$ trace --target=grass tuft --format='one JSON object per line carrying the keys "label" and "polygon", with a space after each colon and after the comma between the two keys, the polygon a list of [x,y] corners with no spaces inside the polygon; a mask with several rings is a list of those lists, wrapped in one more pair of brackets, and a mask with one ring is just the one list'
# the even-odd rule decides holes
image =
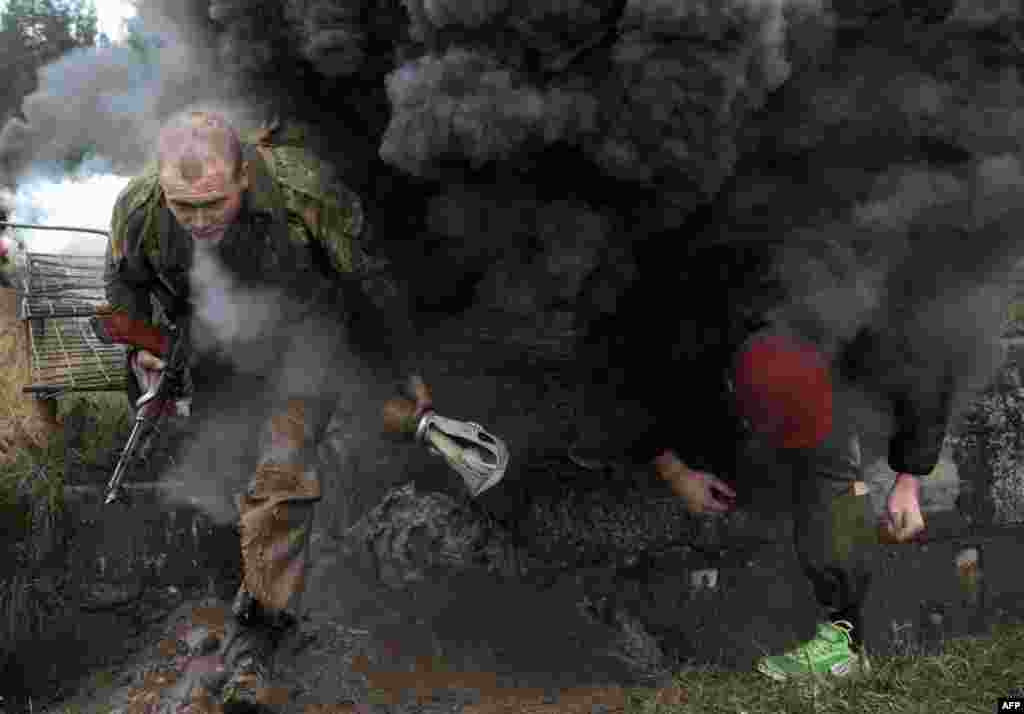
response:
{"label": "grass tuft", "polygon": [[[23,644],[38,640],[45,635],[48,624],[64,610],[60,579],[53,576],[52,565],[63,557],[61,518],[64,512],[64,490],[67,453],[64,430],[58,429],[44,441],[22,439],[0,464],[0,667]],[[119,432],[127,421],[127,401],[105,397],[64,398],[58,402],[58,410],[84,409],[95,421],[96,427],[83,434],[81,457],[96,460],[116,446]]]}
{"label": "grass tuft", "polygon": [[853,679],[810,679],[787,683],[775,682],[755,672],[743,673],[729,672],[710,667],[692,668],[677,674],[676,683],[685,693],[684,702],[670,705],[657,703],[657,692],[639,692],[634,695],[632,711],[648,714],[756,714],[894,714],[907,714],[941,712],[945,714],[972,714],[994,711],[996,700],[1021,691],[1024,686],[1024,625],[995,625],[991,637],[958,639],[948,643],[945,654],[932,657],[873,657],[871,672]]}

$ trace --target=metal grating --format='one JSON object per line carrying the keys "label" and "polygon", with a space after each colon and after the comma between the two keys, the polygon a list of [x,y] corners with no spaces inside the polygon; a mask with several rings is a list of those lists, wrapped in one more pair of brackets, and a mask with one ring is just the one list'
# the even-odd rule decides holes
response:
{"label": "metal grating", "polygon": [[24,292],[19,308],[20,318],[24,320],[61,317],[92,316],[105,301],[103,277],[104,257],[95,255],[66,255],[27,253],[25,263]]}
{"label": "metal grating", "polygon": [[32,384],[24,389],[41,397],[51,397],[70,392],[101,391],[120,391],[126,388],[125,349],[119,345],[104,345],[93,335],[88,318],[105,310],[105,298],[103,282],[104,257],[94,255],[64,255],[27,253],[22,292],[19,302],[19,317],[28,322],[32,379]]}

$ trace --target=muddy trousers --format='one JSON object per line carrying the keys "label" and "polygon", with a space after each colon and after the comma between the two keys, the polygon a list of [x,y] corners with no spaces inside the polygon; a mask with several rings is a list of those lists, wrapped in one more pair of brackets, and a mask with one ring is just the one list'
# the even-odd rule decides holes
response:
{"label": "muddy trousers", "polygon": [[239,602],[255,601],[268,616],[298,615],[310,558],[310,544],[315,506],[322,496],[314,444],[319,426],[323,423],[324,404],[313,400],[291,399],[271,409],[270,416],[262,428],[257,445],[258,460],[245,491],[237,496],[240,524],[243,577]]}
{"label": "muddy trousers", "polygon": [[878,540],[873,506],[865,490],[854,485],[865,477],[860,435],[838,423],[831,436],[817,449],[787,452],[782,456],[793,472],[793,508],[796,552],[803,571],[810,581],[816,598],[827,620],[847,620],[854,626],[853,637],[859,641],[863,632],[862,610],[872,578],[872,563]]}
{"label": "muddy trousers", "polygon": [[223,517],[238,517],[243,573],[235,607],[245,611],[254,610],[274,623],[280,615],[298,615],[310,558],[310,542],[316,504],[322,496],[316,445],[338,403],[339,393],[318,382],[319,392],[307,388],[300,397],[274,388],[275,379],[235,370],[231,364],[209,356],[191,371],[195,388],[192,401],[193,417],[187,421],[184,463],[188,472],[195,471],[208,488],[203,491]]}

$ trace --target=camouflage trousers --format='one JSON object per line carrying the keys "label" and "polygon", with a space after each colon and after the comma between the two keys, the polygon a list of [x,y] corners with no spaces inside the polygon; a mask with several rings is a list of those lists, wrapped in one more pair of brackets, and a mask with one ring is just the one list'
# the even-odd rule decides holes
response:
{"label": "camouflage trousers", "polygon": [[298,614],[310,561],[310,544],[316,505],[322,498],[316,444],[336,406],[339,395],[332,393],[321,397],[291,398],[273,391],[268,380],[253,375],[239,375],[213,361],[193,370],[194,393],[181,450],[182,478],[218,519],[238,518],[243,573],[239,601],[254,600],[266,615]]}
{"label": "camouflage trousers", "polygon": [[321,497],[320,478],[311,452],[315,439],[315,420],[306,401],[292,398],[272,414],[263,428],[258,445],[258,462],[245,490],[236,500],[240,518],[243,589],[270,613],[297,612],[309,564],[310,539],[314,517],[314,507]]}

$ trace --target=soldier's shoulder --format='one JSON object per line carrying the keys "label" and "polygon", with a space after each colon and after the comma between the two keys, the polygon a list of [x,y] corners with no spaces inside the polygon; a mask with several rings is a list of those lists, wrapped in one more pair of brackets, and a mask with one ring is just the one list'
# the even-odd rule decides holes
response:
{"label": "soldier's shoulder", "polygon": [[321,200],[327,197],[335,180],[334,173],[330,166],[305,146],[285,145],[272,145],[268,147],[273,157],[272,171],[276,181],[290,189]]}
{"label": "soldier's shoulder", "polygon": [[158,182],[158,173],[155,163],[148,166],[139,174],[131,179],[120,192],[115,203],[115,213],[126,220],[144,206],[155,194]]}
{"label": "soldier's shoulder", "polygon": [[115,202],[111,220],[111,233],[109,245],[111,259],[119,259],[134,250],[130,245],[136,245],[141,238],[146,213],[145,208],[156,194],[158,183],[158,172],[154,164],[129,181],[119,194]]}
{"label": "soldier's shoulder", "polygon": [[257,146],[263,155],[271,159],[269,169],[276,180],[291,189],[319,199],[327,198],[341,181],[331,164],[321,159],[311,146],[309,128],[298,122],[275,122],[262,127],[246,136],[246,142]]}
{"label": "soldier's shoulder", "polygon": [[358,195],[345,185],[334,168],[306,146],[288,144],[264,144],[261,149],[264,156],[270,155],[269,169],[276,183],[283,188],[291,203],[307,205],[311,203],[320,207],[317,211],[328,221],[323,227],[329,232],[341,231],[350,237],[359,235],[362,231],[364,216],[363,206]]}

